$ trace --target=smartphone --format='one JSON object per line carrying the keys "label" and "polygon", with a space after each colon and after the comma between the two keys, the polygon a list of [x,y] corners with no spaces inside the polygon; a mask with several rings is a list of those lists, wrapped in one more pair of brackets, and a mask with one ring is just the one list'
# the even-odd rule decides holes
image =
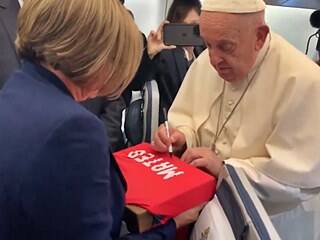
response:
{"label": "smartphone", "polygon": [[172,23],[168,23],[163,25],[163,40],[165,45],[187,46],[203,46],[204,42],[200,35],[199,25],[197,24]]}

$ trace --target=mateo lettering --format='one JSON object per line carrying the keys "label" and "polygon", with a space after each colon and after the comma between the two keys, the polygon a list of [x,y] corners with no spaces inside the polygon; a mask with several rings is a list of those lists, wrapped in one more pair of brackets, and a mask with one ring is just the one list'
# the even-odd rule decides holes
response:
{"label": "mateo lettering", "polygon": [[144,150],[136,150],[128,153],[128,158],[132,159],[148,168],[153,172],[163,177],[163,180],[168,180],[183,174],[185,173],[183,171],[179,171],[177,166],[170,162],[166,161],[162,158],[156,158],[155,154],[149,153],[148,153]]}

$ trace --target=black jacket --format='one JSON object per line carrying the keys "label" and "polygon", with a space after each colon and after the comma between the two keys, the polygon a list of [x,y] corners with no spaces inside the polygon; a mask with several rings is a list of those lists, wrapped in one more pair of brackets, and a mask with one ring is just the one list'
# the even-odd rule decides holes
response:
{"label": "black jacket", "polygon": [[19,0],[0,0],[0,89],[1,89],[6,79],[10,76],[13,71],[19,67],[19,61],[16,53],[15,48],[14,42],[16,37],[16,18],[20,7],[18,1]]}
{"label": "black jacket", "polygon": [[[160,110],[163,108],[169,109],[174,100],[191,63],[189,63],[185,57],[185,52],[181,47],[177,47],[177,48],[169,50],[164,50],[157,55],[153,61],[153,75],[158,85],[160,97]],[[195,58],[205,49],[196,47],[194,50]],[[162,111],[160,111],[159,118],[160,123],[164,122]]]}

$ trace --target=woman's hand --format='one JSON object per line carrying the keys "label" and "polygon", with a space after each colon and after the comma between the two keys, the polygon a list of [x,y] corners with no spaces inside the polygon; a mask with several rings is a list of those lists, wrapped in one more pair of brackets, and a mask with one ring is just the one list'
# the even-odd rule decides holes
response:
{"label": "woman's hand", "polygon": [[175,217],[174,220],[176,224],[176,228],[178,229],[179,228],[187,225],[194,222],[198,219],[201,210],[202,210],[206,203],[202,203],[204,204],[200,204],[200,205],[193,208],[189,209]]}
{"label": "woman's hand", "polygon": [[159,26],[157,30],[158,31],[151,31],[148,36],[147,41],[147,51],[150,58],[151,60],[155,56],[160,52],[165,49],[173,49],[177,47],[172,45],[170,46],[168,46],[164,44],[163,39],[163,28],[164,24],[168,23],[168,21],[163,21]]}

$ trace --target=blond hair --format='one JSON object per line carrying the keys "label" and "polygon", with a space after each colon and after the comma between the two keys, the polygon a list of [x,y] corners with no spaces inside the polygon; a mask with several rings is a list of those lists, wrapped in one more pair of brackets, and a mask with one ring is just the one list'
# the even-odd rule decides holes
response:
{"label": "blond hair", "polygon": [[136,25],[127,11],[117,0],[25,0],[18,17],[18,21],[16,46],[19,56],[42,64],[46,64],[61,72],[72,80],[76,85],[90,85],[99,77],[103,76],[105,80],[104,85],[100,90],[99,95],[105,95],[111,97],[118,97],[133,77],[140,63],[142,52],[142,37]]}

